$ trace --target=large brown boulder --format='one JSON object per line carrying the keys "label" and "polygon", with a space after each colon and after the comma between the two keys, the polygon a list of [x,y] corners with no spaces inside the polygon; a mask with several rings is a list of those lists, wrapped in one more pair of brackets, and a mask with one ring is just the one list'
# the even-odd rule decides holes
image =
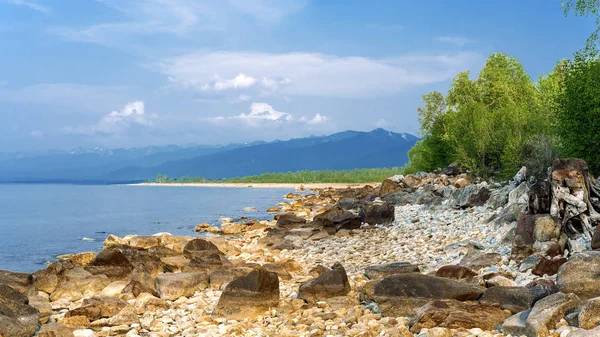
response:
{"label": "large brown boulder", "polygon": [[589,330],[594,328],[600,324],[600,297],[589,299],[584,301],[579,308],[578,319],[579,327]]}
{"label": "large brown boulder", "polygon": [[564,293],[573,293],[577,295],[583,300],[600,296],[600,251],[586,251],[574,255],[558,269],[556,284],[557,290]]}
{"label": "large brown boulder", "polygon": [[28,299],[20,292],[3,284],[0,288],[0,336],[15,337],[31,337],[39,325],[40,314],[38,310],[28,305]]}
{"label": "large brown boulder", "polygon": [[8,286],[26,296],[32,296],[37,295],[37,290],[34,283],[34,278],[32,274],[0,270],[0,284],[4,284]]}
{"label": "large brown boulder", "polygon": [[132,264],[120,250],[114,247],[110,247],[108,248],[104,248],[85,268],[85,270],[94,275],[102,274],[107,276],[112,281],[120,280],[129,277],[134,268]]}
{"label": "large brown boulder", "polygon": [[306,219],[297,216],[293,213],[289,212],[291,213],[287,213],[279,214],[276,225],[279,228],[286,229],[297,228],[302,227],[305,223],[306,225]]}
{"label": "large brown boulder", "polygon": [[230,282],[225,288],[213,313],[214,316],[223,317],[236,320],[251,319],[263,314],[272,308],[278,307],[279,303],[279,280],[276,274],[268,271],[261,267],[258,267],[251,272]]}
{"label": "large brown boulder", "polygon": [[187,258],[199,257],[214,254],[223,254],[216,245],[209,241],[199,238],[197,238],[190,241],[184,246],[183,253]]}
{"label": "large brown boulder", "polygon": [[481,287],[456,280],[414,273],[410,273],[387,277],[376,284],[373,291],[373,297],[381,309],[384,314],[394,316],[404,316],[409,315],[416,309],[435,299],[453,299],[461,301],[477,301],[485,289]]}
{"label": "large brown boulder", "polygon": [[361,217],[363,222],[373,225],[386,225],[390,224],[394,221],[395,217],[395,211],[394,206],[385,202],[367,202],[362,209],[359,214]]}
{"label": "large brown boulder", "polygon": [[126,301],[117,298],[102,296],[96,296],[85,300],[84,300],[81,306],[66,313],[65,317],[82,316],[88,317],[89,321],[94,321],[103,318],[108,318],[116,315],[127,305]]}
{"label": "large brown boulder", "polygon": [[316,278],[300,286],[298,294],[298,297],[310,303],[314,303],[328,298],[347,295],[350,291],[350,286],[346,272],[344,268],[341,264],[337,263],[332,267],[332,269],[320,275]]}
{"label": "large brown boulder", "polygon": [[461,280],[464,279],[471,279],[478,275],[478,273],[470,268],[464,266],[456,265],[446,265],[441,267],[436,271],[435,276],[440,277],[455,279]]}
{"label": "large brown boulder", "polygon": [[496,326],[502,323],[509,314],[503,310],[495,306],[477,303],[478,302],[462,302],[455,300],[435,300],[418,309],[408,323],[411,332],[418,333],[424,328],[443,327],[453,329],[464,329],[479,328],[483,330],[494,330]]}
{"label": "large brown boulder", "polygon": [[183,270],[184,272],[203,271],[209,273],[216,270],[228,269],[233,268],[233,263],[228,260],[224,255],[214,253],[209,255],[203,256],[197,256],[192,258],[189,263],[185,266]]}
{"label": "large brown boulder", "polygon": [[360,228],[362,224],[362,220],[360,216],[349,211],[347,211],[338,206],[336,206],[316,216],[315,216],[313,220],[309,225],[310,227],[323,228],[329,232],[334,233],[342,229],[346,229],[351,230]]}
{"label": "large brown boulder", "polygon": [[462,259],[458,265],[463,266],[470,268],[474,270],[478,270],[484,268],[497,265],[502,261],[502,256],[497,253],[491,253],[474,250],[465,255]]}
{"label": "large brown boulder", "polygon": [[400,190],[403,186],[399,181],[399,179],[385,179],[382,183],[379,189],[379,196],[383,196],[397,191]]}

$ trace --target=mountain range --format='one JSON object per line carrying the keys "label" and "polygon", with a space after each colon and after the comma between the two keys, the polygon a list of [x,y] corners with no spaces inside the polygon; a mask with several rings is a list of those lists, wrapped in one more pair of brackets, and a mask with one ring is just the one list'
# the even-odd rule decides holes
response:
{"label": "mountain range", "polygon": [[282,172],[308,170],[333,170],[403,166],[408,160],[407,152],[419,138],[411,134],[391,132],[383,129],[376,129],[370,132],[346,131],[326,136],[314,136],[283,141],[278,140],[270,142],[259,141],[251,143],[216,146],[201,145],[197,146],[155,146],[129,149],[79,148],[69,151],[52,151],[32,153],[0,153],[0,182],[41,182],[96,183],[135,182],[152,179],[159,173],[170,177],[201,176],[207,179],[219,179],[273,172]]}

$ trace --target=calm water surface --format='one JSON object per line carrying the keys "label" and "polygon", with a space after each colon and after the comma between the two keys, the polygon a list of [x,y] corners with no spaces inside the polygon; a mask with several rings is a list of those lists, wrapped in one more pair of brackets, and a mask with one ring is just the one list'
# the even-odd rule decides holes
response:
{"label": "calm water surface", "polygon": [[[245,215],[252,219],[267,219],[272,217],[264,211],[282,200],[283,195],[289,193],[291,189],[147,186],[105,186],[0,184],[0,269],[31,272],[43,268],[46,261],[54,260],[57,255],[87,251],[99,251],[105,238],[110,234],[121,236],[128,234],[149,235],[160,232],[167,232],[177,235],[194,235],[194,227],[200,222],[216,223],[220,216],[238,218]],[[258,211],[243,211],[243,207],[256,207]],[[81,240],[87,237],[95,241]]]}

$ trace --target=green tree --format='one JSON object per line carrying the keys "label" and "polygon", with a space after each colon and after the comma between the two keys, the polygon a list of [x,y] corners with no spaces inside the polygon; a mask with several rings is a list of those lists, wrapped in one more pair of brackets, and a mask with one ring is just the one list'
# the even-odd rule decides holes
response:
{"label": "green tree", "polygon": [[597,28],[591,34],[587,40],[586,47],[578,53],[581,56],[586,57],[584,58],[592,57],[598,54],[597,46],[600,41],[600,0],[563,0],[561,4],[565,15],[567,15],[571,12],[574,12],[576,16],[590,17],[595,17],[596,24]]}
{"label": "green tree", "polygon": [[568,69],[565,74],[564,81],[564,90],[558,115],[558,124],[557,129],[560,136],[563,151],[565,155],[578,157],[587,161],[592,172],[600,172],[600,60],[588,60],[576,57],[573,61],[569,62]]}

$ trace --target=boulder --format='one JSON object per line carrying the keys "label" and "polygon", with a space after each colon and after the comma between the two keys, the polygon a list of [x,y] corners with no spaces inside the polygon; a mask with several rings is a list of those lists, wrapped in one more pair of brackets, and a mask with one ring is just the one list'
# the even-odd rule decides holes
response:
{"label": "boulder", "polygon": [[155,289],[161,299],[171,300],[175,300],[181,297],[190,297],[198,290],[206,289],[209,284],[209,278],[207,272],[187,272],[185,273],[167,273],[158,275],[155,280]]}
{"label": "boulder", "polygon": [[458,197],[456,201],[456,207],[461,208],[465,208],[477,206],[483,206],[487,201],[490,197],[491,193],[488,187],[487,183],[483,182],[478,184],[470,185],[464,188]]}
{"label": "boulder", "polygon": [[270,272],[276,273],[280,279],[284,280],[291,280],[292,276],[286,269],[282,264],[276,263],[267,263],[261,266],[266,270]]}
{"label": "boulder", "polygon": [[310,227],[323,228],[334,233],[342,229],[346,229],[351,230],[360,228],[362,224],[362,220],[360,216],[349,211],[343,210],[340,206],[336,206],[316,216],[315,216],[313,220],[309,225]]}
{"label": "boulder", "polygon": [[309,303],[315,303],[318,301],[324,300],[328,298],[347,295],[350,291],[350,286],[346,272],[344,268],[340,263],[335,263],[332,269],[320,275],[316,278],[308,282],[301,285],[297,296]]}
{"label": "boulder", "polygon": [[463,302],[448,299],[446,300],[438,300],[432,301],[416,311],[412,318],[407,323],[411,332],[418,333],[424,328],[443,327],[454,329],[464,329],[479,328],[483,330],[494,330],[496,326],[502,323],[509,314],[497,307],[475,302]]}
{"label": "boulder", "polygon": [[414,273],[408,273],[387,277],[377,283],[373,290],[373,297],[381,309],[384,314],[391,316],[404,316],[409,315],[416,309],[426,304],[432,300],[441,299],[455,299],[461,301],[477,301],[486,288],[480,287],[456,280]]}
{"label": "boulder", "polygon": [[220,288],[225,285],[237,278],[245,275],[249,272],[244,268],[233,268],[235,269],[223,270],[217,270],[212,272],[209,276],[209,280],[210,286],[216,288]]}
{"label": "boulder", "polygon": [[536,266],[532,270],[532,274],[540,276],[548,275],[549,276],[555,275],[563,264],[567,262],[567,258],[559,256],[551,259],[545,258],[547,257],[542,257]]}
{"label": "boulder", "polygon": [[558,240],[560,233],[560,225],[557,226],[555,219],[551,215],[545,214],[539,216],[535,218],[535,225],[533,234],[533,238],[537,241],[545,241]]}
{"label": "boulder", "polygon": [[74,337],[73,329],[67,327],[59,323],[51,323],[43,326],[38,333],[38,337]]}
{"label": "boulder", "polygon": [[528,193],[530,188],[526,182],[521,182],[517,187],[513,189],[509,192],[508,201],[509,204],[527,204],[528,200]]}
{"label": "boulder", "polygon": [[557,274],[556,285],[557,291],[565,293],[573,293],[577,295],[583,300],[600,296],[600,251],[586,251],[574,255],[565,263],[560,267]]}
{"label": "boulder", "polygon": [[458,265],[470,268],[474,270],[478,270],[484,268],[497,265],[502,261],[502,256],[497,253],[488,253],[476,250],[473,250],[463,257]]}
{"label": "boulder", "polygon": [[510,186],[506,186],[504,187],[499,189],[493,190],[490,192],[490,196],[487,202],[486,203],[486,207],[493,209],[497,209],[506,205],[508,201],[508,197],[509,193],[512,189],[512,187]]}
{"label": "boulder", "polygon": [[368,202],[363,208],[360,212],[359,215],[362,219],[363,222],[373,225],[386,225],[390,224],[394,221],[395,215],[394,206],[389,204],[385,202]]}
{"label": "boulder", "polygon": [[435,276],[439,277],[455,279],[461,280],[462,279],[471,279],[479,274],[470,268],[464,266],[456,265],[447,265],[441,267],[436,271]]}
{"label": "boulder", "polygon": [[276,226],[280,228],[286,229],[297,228],[301,227],[306,224],[306,219],[297,216],[293,213],[289,212],[291,213],[286,213],[280,214],[277,220]]}
{"label": "boulder", "polygon": [[201,271],[209,273],[216,270],[225,269],[229,269],[233,267],[233,265],[226,257],[221,254],[216,254],[214,253],[209,255],[193,257],[189,262],[183,269],[184,272],[190,272]]}
{"label": "boulder", "polygon": [[531,311],[531,309],[524,311],[520,312],[509,317],[503,322],[501,330],[505,335],[520,336],[524,336],[531,337],[527,335],[526,321]]}
{"label": "boulder", "polygon": [[50,303],[49,298],[46,296],[37,295],[29,297],[29,306],[30,306],[36,309],[40,312],[40,316],[39,323],[43,324],[47,323],[52,313],[52,307]]}
{"label": "boulder", "polygon": [[37,290],[34,283],[34,278],[32,274],[0,270],[0,283],[8,286],[26,296],[32,296],[37,295]]}
{"label": "boulder", "polygon": [[188,258],[199,257],[205,256],[213,254],[222,254],[215,244],[209,241],[200,238],[196,238],[188,242],[184,247],[183,252],[184,256]]}
{"label": "boulder", "polygon": [[578,318],[579,327],[587,330],[592,329],[596,327],[600,324],[600,297],[596,297],[584,301],[579,308]]}
{"label": "boulder", "polygon": [[534,253],[533,246],[535,239],[534,240],[535,223],[536,219],[545,215],[530,215],[522,214],[518,220],[512,245],[511,252],[511,259],[519,262]]}
{"label": "boulder", "polygon": [[383,196],[397,191],[401,189],[403,186],[400,180],[398,179],[385,179],[382,183],[379,190],[379,196]]}
{"label": "boulder", "polygon": [[279,303],[279,281],[276,274],[268,271],[261,267],[258,267],[251,272],[230,282],[225,288],[219,299],[218,303],[213,313],[214,316],[238,320],[251,319],[263,314],[272,308],[278,307]]}
{"label": "boulder", "polygon": [[117,298],[102,296],[96,296],[88,299],[85,299],[80,307],[69,311],[65,315],[65,317],[82,316],[88,317],[89,321],[94,321],[103,318],[108,318],[116,315],[128,304],[125,301]]}
{"label": "boulder", "polygon": [[496,286],[485,290],[480,299],[479,302],[483,304],[496,305],[503,309],[507,309],[513,313],[517,313],[529,309],[533,304],[534,298],[530,290],[525,287],[508,287]]}
{"label": "boulder", "polygon": [[4,285],[0,290],[0,336],[15,337],[31,337],[37,329],[39,324],[40,314],[38,310],[28,305],[28,300],[24,295],[8,286]]}
{"label": "boulder", "polygon": [[84,269],[95,276],[100,274],[105,275],[112,281],[121,280],[128,277],[133,270],[133,265],[121,251],[114,247],[104,248]]}
{"label": "boulder", "polygon": [[169,307],[166,301],[158,298],[149,293],[142,293],[136,298],[134,306],[136,309],[138,314],[142,314],[147,311],[154,311],[158,309],[166,310]]}
{"label": "boulder", "polygon": [[528,316],[525,323],[525,334],[529,337],[544,337],[549,335],[549,330],[554,329],[555,325],[564,317],[566,311],[570,309],[577,308],[582,302],[576,294],[568,294],[559,292],[551,295],[540,300],[535,304]]}
{"label": "boulder", "polygon": [[405,205],[412,204],[416,201],[417,197],[410,191],[403,189],[383,196],[382,195],[381,199],[390,205],[397,206],[401,206]]}
{"label": "boulder", "polygon": [[365,269],[365,276],[371,280],[376,279],[382,279],[389,276],[407,273],[420,272],[419,267],[411,264],[407,262],[394,262],[390,263],[379,265],[370,266]]}

